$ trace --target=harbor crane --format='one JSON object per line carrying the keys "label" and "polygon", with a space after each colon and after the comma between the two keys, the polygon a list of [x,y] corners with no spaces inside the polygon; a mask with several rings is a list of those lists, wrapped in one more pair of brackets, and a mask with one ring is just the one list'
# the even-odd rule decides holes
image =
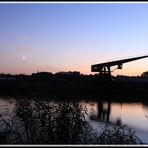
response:
{"label": "harbor crane", "polygon": [[112,73],[111,68],[113,66],[117,66],[116,70],[117,69],[122,69],[124,63],[125,63],[141,59],[146,58],[148,57],[148,55],[144,55],[146,56],[142,56],[130,58],[124,59],[113,61],[103,63],[91,65],[91,71],[94,72],[99,72],[100,75],[104,75],[102,74],[106,75],[111,76],[111,71]]}

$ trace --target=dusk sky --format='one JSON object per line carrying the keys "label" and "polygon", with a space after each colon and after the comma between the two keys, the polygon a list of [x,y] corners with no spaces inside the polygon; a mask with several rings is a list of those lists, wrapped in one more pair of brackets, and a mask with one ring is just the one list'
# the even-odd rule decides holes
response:
{"label": "dusk sky", "polygon": [[[144,55],[148,54],[148,3],[107,3],[80,3],[74,4],[64,3],[52,4],[54,3],[31,4],[27,3],[23,4],[8,4],[0,3],[0,73],[23,74],[30,74],[39,71],[46,71],[54,73],[61,71],[79,71],[84,74],[95,74],[91,72],[91,65],[117,59]],[[121,74],[126,75],[141,75],[141,73],[148,70],[148,58],[139,60],[125,64],[124,64],[122,70],[116,70],[113,75]]]}

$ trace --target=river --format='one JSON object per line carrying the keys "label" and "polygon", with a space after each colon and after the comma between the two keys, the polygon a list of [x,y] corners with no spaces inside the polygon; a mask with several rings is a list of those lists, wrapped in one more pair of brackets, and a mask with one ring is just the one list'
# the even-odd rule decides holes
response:
{"label": "river", "polygon": [[[107,101],[103,99],[100,99],[96,100],[82,100],[78,101],[80,106],[86,110],[87,114],[87,118],[91,124],[96,129],[98,125],[108,123],[111,125],[126,125],[136,131],[136,135],[145,143],[147,144],[148,142],[148,104],[138,101],[140,102],[122,102]],[[9,120],[10,116],[13,116],[14,112],[16,109],[16,104],[18,103],[18,99],[19,98],[2,96],[1,98],[0,96],[0,118],[2,118],[6,120]],[[55,100],[53,97],[52,102],[50,99],[45,101],[48,103],[57,104],[62,102]]]}

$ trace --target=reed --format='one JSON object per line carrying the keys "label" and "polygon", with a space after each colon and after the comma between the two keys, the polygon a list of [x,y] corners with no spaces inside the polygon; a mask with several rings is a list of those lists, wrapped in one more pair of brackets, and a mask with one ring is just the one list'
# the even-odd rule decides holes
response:
{"label": "reed", "polygon": [[42,100],[30,100],[20,99],[16,102],[16,106],[12,116],[7,120],[1,117],[0,123],[1,127],[0,138],[0,143],[3,144],[142,144],[142,141],[136,137],[133,130],[124,126],[113,127],[111,128],[105,126],[100,133],[99,133],[91,127],[89,123],[86,119],[84,114],[86,111],[76,102],[72,102],[54,103],[50,103],[46,101]]}

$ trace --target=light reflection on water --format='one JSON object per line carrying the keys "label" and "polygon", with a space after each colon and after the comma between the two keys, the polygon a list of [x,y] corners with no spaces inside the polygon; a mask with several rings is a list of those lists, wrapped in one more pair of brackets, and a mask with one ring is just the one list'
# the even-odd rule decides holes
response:
{"label": "light reflection on water", "polygon": [[95,102],[85,103],[83,102],[88,110],[90,116],[92,115],[94,120],[102,121],[107,122],[109,122],[113,124],[118,124],[127,125],[131,127],[132,128],[143,131],[148,131],[148,106],[144,105],[141,103],[118,103],[112,102],[110,103],[110,107],[108,107],[108,102],[103,102],[102,105],[102,109],[100,112],[99,107],[101,107],[100,102]]}
{"label": "light reflection on water", "polygon": [[[104,102],[103,100],[100,100],[96,101],[80,101],[80,105],[87,110],[88,115],[89,119],[100,121],[107,122],[114,124],[122,124],[122,125],[126,124],[126,125],[131,127],[132,128],[143,131],[148,132],[148,105],[144,105],[143,103],[126,103],[108,102]],[[13,111],[15,108],[15,98],[8,99],[1,97],[0,98],[0,115],[4,118],[6,118],[13,113]],[[53,101],[49,101],[49,103],[53,103]],[[57,103],[58,102],[54,103],[57,104]]]}
{"label": "light reflection on water", "polygon": [[112,109],[111,113],[110,118],[112,122],[115,122],[117,118],[121,118],[122,125],[123,124],[127,124],[127,125],[140,130],[147,131],[148,131],[148,118],[146,118],[146,115],[148,115],[148,110],[145,108],[148,108],[148,106],[146,106],[141,103],[125,103],[121,104],[117,103],[112,103]]}

